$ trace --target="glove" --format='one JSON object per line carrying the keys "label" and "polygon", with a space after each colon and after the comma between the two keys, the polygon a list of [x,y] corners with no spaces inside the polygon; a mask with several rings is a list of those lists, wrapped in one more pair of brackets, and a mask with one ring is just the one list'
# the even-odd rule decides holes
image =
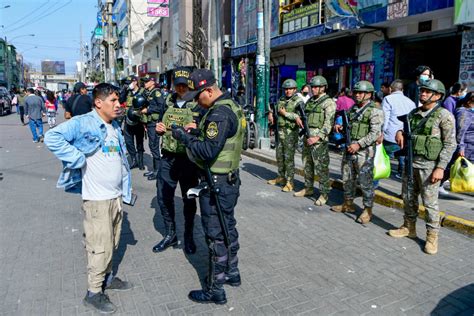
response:
{"label": "glove", "polygon": [[184,143],[187,138],[187,136],[186,132],[183,127],[176,126],[174,123],[171,127],[172,129],[172,137],[181,142]]}

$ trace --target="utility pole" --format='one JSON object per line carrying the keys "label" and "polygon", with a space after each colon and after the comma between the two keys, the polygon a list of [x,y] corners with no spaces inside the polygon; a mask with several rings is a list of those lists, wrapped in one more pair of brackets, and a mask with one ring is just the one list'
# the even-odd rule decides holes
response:
{"label": "utility pole", "polygon": [[[131,13],[131,0],[127,0],[126,3],[127,7],[127,11],[128,31],[128,56],[127,75],[133,74],[132,73],[132,58],[131,60],[132,54],[131,46],[132,32]],[[160,53],[160,61],[161,59],[161,51]]]}
{"label": "utility pole", "polygon": [[258,0],[257,9],[257,45],[256,68],[257,96],[257,105],[256,103],[257,111],[257,123],[259,139],[259,148],[266,147],[266,145],[262,146],[262,138],[264,137],[266,128],[266,121],[265,90],[266,86],[265,77],[265,62],[264,39],[264,0]]}
{"label": "utility pole", "polygon": [[[270,50],[271,44],[271,24],[272,0],[265,0],[264,7],[264,22],[265,28],[264,26],[265,31],[264,36],[265,40],[264,41],[265,63],[265,97],[264,101],[265,105],[265,111],[269,110],[270,98],[270,58],[271,48]],[[268,138],[268,145],[270,142],[268,132],[268,126],[267,117],[265,114],[264,132],[262,135],[262,137]]]}
{"label": "utility pole", "polygon": [[221,24],[220,13],[222,1],[218,0],[216,0],[214,8],[215,6],[216,16],[215,14],[216,22],[216,47],[217,45],[216,56],[217,79],[221,88],[222,84],[222,39]]}
{"label": "utility pole", "polygon": [[84,52],[84,48],[82,36],[82,24],[80,24],[80,51],[81,59],[80,57],[81,63],[81,68],[80,77],[80,81],[83,82],[84,80],[84,64],[83,60]]}
{"label": "utility pole", "polygon": [[5,80],[7,87],[8,91],[9,89],[10,84],[9,81],[9,70],[8,53],[8,49],[7,38],[5,35],[4,42],[4,72]]}
{"label": "utility pole", "polygon": [[108,67],[106,71],[106,82],[115,81],[115,54],[113,42],[113,32],[112,17],[113,13],[112,10],[113,0],[106,0],[107,27],[106,38],[106,42],[108,53]]}

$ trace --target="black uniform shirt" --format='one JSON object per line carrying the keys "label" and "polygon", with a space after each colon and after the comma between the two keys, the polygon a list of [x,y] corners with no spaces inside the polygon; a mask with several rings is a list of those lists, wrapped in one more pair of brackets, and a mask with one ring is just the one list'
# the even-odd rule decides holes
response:
{"label": "black uniform shirt", "polygon": [[159,90],[155,88],[151,90],[146,90],[146,94],[145,96],[148,100],[149,101],[149,105],[147,111],[147,115],[150,115],[154,113],[158,113],[159,117],[158,121],[162,121],[163,116],[166,108],[165,101],[162,95],[159,91]]}

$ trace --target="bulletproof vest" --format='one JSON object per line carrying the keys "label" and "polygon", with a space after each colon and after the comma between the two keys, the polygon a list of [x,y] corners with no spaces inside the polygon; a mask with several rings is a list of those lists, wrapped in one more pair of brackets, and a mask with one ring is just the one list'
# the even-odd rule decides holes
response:
{"label": "bulletproof vest", "polygon": [[312,98],[307,102],[305,109],[308,121],[308,126],[311,128],[322,128],[324,121],[325,117],[324,112],[320,105],[328,99],[330,99],[329,95],[325,95],[320,98],[316,100]]}
{"label": "bulletproof vest", "polygon": [[186,102],[181,109],[175,106],[175,102],[176,98],[172,95],[168,95],[166,102],[167,106],[167,110],[166,110],[162,121],[165,125],[167,129],[166,133],[162,136],[162,146],[163,150],[174,153],[185,153],[187,148],[177,140],[172,137],[171,132],[171,126],[174,124],[183,127],[188,124],[193,122],[199,114],[199,113],[193,111],[194,108],[196,108],[196,103],[192,102]]}
{"label": "bulletproof vest", "polygon": [[[146,113],[148,114],[142,114],[141,121],[144,123],[148,123],[157,122],[159,119],[159,115],[158,113],[154,113],[150,114]],[[150,91],[149,91],[145,89],[143,94],[147,99],[150,104],[154,99],[157,93],[160,95],[160,93],[158,89],[155,88]]]}
{"label": "bulletproof vest", "polygon": [[[229,107],[234,113],[236,115],[238,123],[235,135],[227,139],[223,148],[220,152],[215,160],[211,163],[210,168],[212,173],[221,174],[226,174],[239,168],[240,158],[243,140],[243,133],[246,122],[241,108],[231,99],[225,99],[216,102],[210,110],[205,114],[200,123],[199,128],[201,132],[199,139],[203,141],[206,134],[205,123],[207,116],[214,110],[221,106]],[[204,169],[204,161],[195,158],[196,163],[200,168]]]}
{"label": "bulletproof vest", "polygon": [[[286,112],[294,113],[299,102],[302,102],[302,100],[298,95],[294,94],[291,98],[287,100],[284,96],[280,99],[277,105],[277,109],[284,108],[286,109]],[[290,120],[281,115],[278,115],[278,126],[286,128],[295,129],[297,128],[296,122]]]}
{"label": "bulletproof vest", "polygon": [[[441,151],[443,147],[443,144],[441,140],[438,136],[432,136],[432,130],[434,123],[441,115],[441,108],[434,110],[434,111],[423,125],[415,131],[413,131],[412,140],[413,138],[413,154],[415,155],[424,156],[428,160],[432,161],[437,160]],[[423,118],[420,113],[415,113],[412,115],[410,115],[410,126],[412,130],[415,129]]]}
{"label": "bulletproof vest", "polygon": [[370,119],[372,112],[375,107],[375,105],[372,101],[367,104],[363,110],[363,114],[358,115],[356,110],[361,109],[357,106],[353,106],[349,113],[349,119],[351,126],[351,130],[350,134],[352,141],[356,141],[364,137],[369,133],[370,129]]}

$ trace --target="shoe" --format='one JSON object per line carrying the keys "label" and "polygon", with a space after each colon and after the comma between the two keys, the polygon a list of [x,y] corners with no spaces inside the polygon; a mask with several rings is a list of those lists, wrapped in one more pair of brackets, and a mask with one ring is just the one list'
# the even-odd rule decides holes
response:
{"label": "shoe", "polygon": [[441,186],[442,187],[446,190],[450,190],[451,185],[450,184],[450,180],[446,180]]}
{"label": "shoe", "polygon": [[135,155],[131,157],[131,160],[130,169],[134,169],[138,167],[138,163],[136,155]]}
{"label": "shoe", "polygon": [[109,314],[113,313],[117,310],[116,306],[112,303],[110,301],[107,295],[103,293],[99,293],[89,297],[88,293],[86,296],[83,300],[83,304],[88,307],[90,307],[103,314]]}
{"label": "shoe", "polygon": [[44,142],[44,136],[40,136],[39,138],[39,142]]}
{"label": "shoe", "polygon": [[404,219],[404,224],[397,229],[393,229],[388,231],[389,236],[396,238],[401,238],[406,237],[411,238],[415,238],[417,237],[416,230],[416,221],[411,221]]}
{"label": "shoe", "polygon": [[40,141],[36,140],[33,140],[33,143],[38,143]]}
{"label": "shoe", "polygon": [[428,231],[427,229],[426,243],[424,248],[424,252],[428,254],[433,255],[437,253],[438,251],[438,232],[430,229]]}
{"label": "shoe", "polygon": [[372,215],[372,208],[370,207],[365,207],[363,213],[356,219],[356,223],[357,222],[361,224],[366,224],[370,222]]}
{"label": "shoe", "polygon": [[195,254],[196,252],[196,245],[193,238],[191,237],[185,237],[184,242],[184,252],[189,255],[191,254]]}
{"label": "shoe", "polygon": [[172,246],[174,247],[178,244],[178,240],[175,232],[170,232],[172,233],[167,234],[159,243],[152,248],[152,251],[155,253],[163,252],[163,251]]}
{"label": "shoe", "polygon": [[282,191],[285,192],[289,192],[293,191],[294,187],[293,186],[293,182],[291,181],[287,181],[286,185],[283,187]]}
{"label": "shoe", "polygon": [[442,186],[440,186],[439,189],[439,195],[449,196],[450,194],[450,193],[446,191],[446,189]]}
{"label": "shoe", "polygon": [[127,291],[133,288],[133,286],[130,282],[124,281],[117,277],[114,277],[109,285],[105,287],[106,290],[125,291]]}
{"label": "shoe", "polygon": [[273,185],[282,185],[286,183],[286,179],[282,177],[277,177],[277,178],[270,180],[267,181],[268,184]]}
{"label": "shoe", "polygon": [[225,292],[222,288],[220,289],[212,289],[212,288],[208,290],[196,290],[192,291],[188,294],[188,298],[195,302],[200,303],[214,303],[220,305],[226,304],[227,302]]}
{"label": "shoe", "polygon": [[148,175],[147,180],[152,181],[157,179],[157,177],[158,171],[153,172],[149,177]]}
{"label": "shoe", "polygon": [[316,200],[314,204],[317,206],[322,206],[326,204],[328,200],[328,195],[326,194],[321,194],[318,199],[319,200]]}
{"label": "shoe", "polygon": [[137,161],[139,170],[143,170],[145,169],[143,161],[143,152],[139,152],[137,156]]}
{"label": "shoe", "polygon": [[345,200],[343,204],[341,205],[337,205],[330,208],[332,210],[330,211],[341,213],[351,213],[355,212],[355,208],[352,200]]}
{"label": "shoe", "polygon": [[314,189],[307,189],[305,188],[299,191],[294,193],[293,196],[298,197],[305,197],[312,196],[314,193]]}
{"label": "shoe", "polygon": [[395,174],[395,178],[398,179],[402,180],[400,179],[402,179],[402,175],[400,173],[396,173],[398,174]]}
{"label": "shoe", "polygon": [[237,274],[232,276],[226,275],[225,278],[225,284],[229,285],[233,287],[237,287],[241,285],[241,279],[240,274]]}
{"label": "shoe", "polygon": [[150,170],[150,171],[144,173],[143,175],[144,177],[148,177],[152,175],[154,172],[154,170]]}

